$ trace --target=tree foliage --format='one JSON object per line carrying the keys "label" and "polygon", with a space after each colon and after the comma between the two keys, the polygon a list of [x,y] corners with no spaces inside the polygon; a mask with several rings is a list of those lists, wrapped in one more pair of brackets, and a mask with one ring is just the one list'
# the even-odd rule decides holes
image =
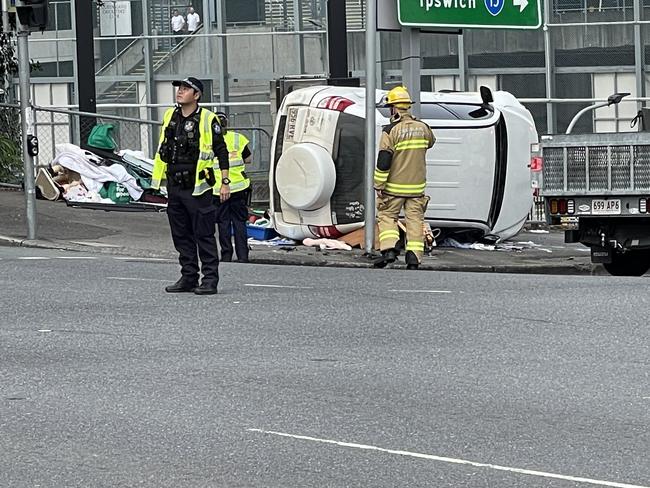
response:
{"label": "tree foliage", "polygon": [[[22,173],[21,140],[19,110],[0,105],[0,182],[7,182],[14,183],[20,180]],[[19,69],[15,53],[13,32],[3,32],[0,26],[0,88],[7,91],[10,81],[10,77],[15,75]],[[6,94],[0,98],[0,102],[6,101]]]}

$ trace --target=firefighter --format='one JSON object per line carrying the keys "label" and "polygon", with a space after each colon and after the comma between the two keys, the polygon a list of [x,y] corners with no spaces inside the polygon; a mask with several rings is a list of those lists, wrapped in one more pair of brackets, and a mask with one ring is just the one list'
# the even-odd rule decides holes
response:
{"label": "firefighter", "polygon": [[383,127],[374,177],[374,187],[376,191],[380,249],[382,256],[373,264],[380,269],[396,261],[399,251],[395,248],[399,238],[398,220],[400,212],[403,208],[406,222],[406,252],[405,259],[408,269],[417,269],[421,262],[424,251],[424,237],[423,232],[424,214],[430,197],[425,196],[426,180],[426,152],[435,142],[435,138],[429,126],[413,117],[409,111],[413,102],[406,88],[399,85],[388,92],[384,103],[391,108],[390,124]]}
{"label": "firefighter", "polygon": [[[220,196],[223,202],[228,199],[230,192],[228,176],[229,170],[227,149],[220,124],[216,115],[198,104],[203,92],[203,83],[196,78],[190,77],[171,83],[177,87],[176,98],[177,106],[169,109],[165,113],[152,174],[152,187],[156,189],[166,185],[168,193],[167,213],[174,245],[179,254],[179,262],[181,266],[181,279],[164,289],[169,293],[190,292],[200,295],[216,294],[218,281],[218,256],[215,235],[216,208],[213,203],[213,189],[218,175]],[[202,281],[199,287],[199,257],[201,262]],[[215,159],[218,159],[219,171],[214,170]]]}
{"label": "firefighter", "polygon": [[231,226],[234,231],[235,250],[238,262],[246,264],[249,260],[249,253],[246,223],[248,219],[248,207],[250,196],[250,181],[245,171],[245,165],[252,163],[252,155],[248,145],[249,141],[245,136],[228,128],[228,116],[223,112],[216,112],[217,116],[220,120],[229,154],[230,198],[223,203],[218,198],[217,218],[219,234],[219,243],[221,250],[221,260],[225,262],[232,261],[233,253],[233,246],[231,236]]}

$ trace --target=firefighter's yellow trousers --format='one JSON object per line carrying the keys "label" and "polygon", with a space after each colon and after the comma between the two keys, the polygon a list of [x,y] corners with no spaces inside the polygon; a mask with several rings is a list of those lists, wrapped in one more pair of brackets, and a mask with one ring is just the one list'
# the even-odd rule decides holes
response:
{"label": "firefighter's yellow trousers", "polygon": [[401,197],[384,194],[377,198],[377,216],[379,231],[379,238],[380,250],[383,251],[395,248],[399,238],[398,220],[400,212],[404,207],[407,241],[405,247],[405,251],[412,251],[421,263],[424,252],[424,237],[423,228],[424,216],[429,200],[429,196],[407,197]]}

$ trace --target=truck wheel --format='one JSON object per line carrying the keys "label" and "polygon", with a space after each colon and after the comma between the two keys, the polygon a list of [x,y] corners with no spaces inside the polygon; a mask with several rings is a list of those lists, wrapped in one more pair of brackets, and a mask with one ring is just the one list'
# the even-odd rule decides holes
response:
{"label": "truck wheel", "polygon": [[638,252],[615,253],[612,258],[612,263],[603,264],[604,268],[613,276],[643,276],[650,268],[650,254],[647,252],[636,251]]}

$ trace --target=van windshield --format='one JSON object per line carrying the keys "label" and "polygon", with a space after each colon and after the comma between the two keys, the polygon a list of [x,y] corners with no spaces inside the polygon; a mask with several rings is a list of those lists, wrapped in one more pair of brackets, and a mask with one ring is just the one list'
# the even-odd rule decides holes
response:
{"label": "van windshield", "polygon": [[[432,120],[476,120],[485,119],[491,117],[494,111],[492,107],[483,108],[480,104],[461,104],[439,103],[421,103],[421,119]],[[390,118],[390,110],[387,106],[378,109],[381,114],[386,118]]]}

